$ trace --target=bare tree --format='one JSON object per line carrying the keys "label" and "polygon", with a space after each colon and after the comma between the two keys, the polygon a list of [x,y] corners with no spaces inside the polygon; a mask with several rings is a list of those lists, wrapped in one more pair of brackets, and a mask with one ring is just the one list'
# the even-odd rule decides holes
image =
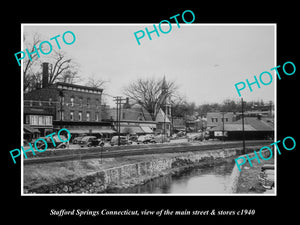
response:
{"label": "bare tree", "polygon": [[49,68],[49,76],[48,83],[51,84],[55,83],[57,81],[64,81],[64,82],[68,81],[68,83],[74,83],[75,80],[79,78],[78,73],[78,64],[72,58],[68,57],[66,53],[62,51],[54,51],[54,53],[49,60],[50,65]]}
{"label": "bare tree", "polygon": [[[35,64],[39,61],[38,59],[38,55],[35,53],[31,55],[31,61],[28,56],[23,59],[23,89],[24,91],[28,89],[29,88],[35,88],[38,84],[39,73],[33,68]],[[34,33],[31,41],[28,36],[25,32],[23,38],[24,46],[25,47],[23,51],[25,52],[25,49],[28,49],[29,53],[35,51],[35,47],[36,48],[38,52],[40,50],[39,45],[41,42],[41,35],[38,33]]]}
{"label": "bare tree", "polygon": [[89,77],[87,83],[86,81],[86,86],[96,88],[104,88],[104,86],[107,82],[107,81],[97,78],[99,79],[95,79],[94,76],[94,75],[93,75]]}
{"label": "bare tree", "polygon": [[[31,61],[28,56],[23,59],[23,91],[29,91],[41,87],[41,79],[42,75],[41,68],[41,62],[49,62],[49,76],[48,83],[52,84],[58,81],[73,83],[77,82],[80,78],[78,74],[79,65],[70,57],[63,51],[59,51],[53,50],[49,56],[43,56],[43,59],[39,58],[37,54],[35,53],[31,55]],[[25,47],[23,51],[27,48],[29,52],[34,52],[35,50],[40,51],[39,45],[41,42],[41,35],[38,33],[34,33],[31,40],[30,36],[24,34],[23,38]]]}
{"label": "bare tree", "polygon": [[177,87],[174,81],[168,81],[167,83],[165,79],[158,80],[154,78],[150,78],[142,79],[140,78],[128,86],[124,88],[124,94],[133,100],[149,112],[153,120],[155,120],[160,108],[164,108],[164,106],[166,99],[171,98],[175,93],[178,88]]}

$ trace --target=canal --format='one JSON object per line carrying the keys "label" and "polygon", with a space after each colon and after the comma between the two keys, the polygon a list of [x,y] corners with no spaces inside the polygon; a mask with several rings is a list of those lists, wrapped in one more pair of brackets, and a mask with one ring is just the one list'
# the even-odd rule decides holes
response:
{"label": "canal", "polygon": [[233,158],[229,158],[222,162],[214,163],[209,164],[204,166],[186,169],[180,173],[168,175],[153,179],[145,184],[123,189],[110,192],[111,193],[124,193],[163,194],[219,194],[226,193],[226,189],[229,182],[230,176],[235,163]]}

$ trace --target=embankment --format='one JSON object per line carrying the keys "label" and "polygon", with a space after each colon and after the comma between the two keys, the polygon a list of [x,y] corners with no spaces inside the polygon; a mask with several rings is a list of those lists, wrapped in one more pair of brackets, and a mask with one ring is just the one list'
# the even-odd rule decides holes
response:
{"label": "embankment", "polygon": [[[40,174],[47,174],[47,176],[51,176],[49,171],[61,171],[61,167],[68,168],[68,171],[74,172],[74,174],[68,173],[65,174],[61,173],[54,179],[48,179],[52,182],[42,182],[45,177],[39,176],[33,176],[27,166],[24,166],[24,193],[80,193],[104,193],[112,189],[125,188],[144,183],[152,179],[171,173],[177,172],[187,168],[218,162],[230,157],[236,156],[241,154],[241,148],[232,148],[228,149],[223,149],[215,150],[172,153],[139,156],[135,157],[130,157],[131,163],[125,164],[119,164],[111,168],[101,168],[99,160],[93,161],[91,159],[74,161],[66,162],[59,164],[50,163],[46,166],[41,165],[37,168]],[[85,174],[81,169],[83,164],[93,165]],[[246,152],[252,152],[262,146],[253,146],[246,149]],[[80,168],[81,176],[74,175]],[[229,191],[234,193],[234,187]],[[121,159],[126,161],[126,156]],[[232,179],[236,180],[236,174]]]}

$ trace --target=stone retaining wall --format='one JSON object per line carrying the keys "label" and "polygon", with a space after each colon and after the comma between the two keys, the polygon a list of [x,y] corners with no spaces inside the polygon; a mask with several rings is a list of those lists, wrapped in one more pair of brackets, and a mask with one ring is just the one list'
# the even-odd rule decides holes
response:
{"label": "stone retaining wall", "polygon": [[[229,184],[226,191],[229,193],[236,193],[237,191],[238,186],[238,182],[241,171],[239,171],[238,167],[235,165],[232,171]],[[270,156],[270,152],[268,150],[265,150],[261,151],[261,153],[264,158],[268,158]],[[251,158],[255,156],[254,152],[247,154],[249,158]],[[241,164],[243,161],[243,159],[237,159],[238,163]],[[248,161],[248,157],[247,159],[246,155],[242,155],[246,160],[247,161]],[[259,155],[258,153],[257,155]]]}
{"label": "stone retaining wall", "polygon": [[[25,190],[24,193],[103,193],[103,192],[113,188],[124,188],[144,183],[157,177],[168,174],[174,170],[189,166],[195,166],[205,162],[211,162],[224,159],[230,157],[235,156],[240,154],[241,150],[237,148],[233,148],[229,149],[225,149],[205,151],[195,152],[189,152],[183,153],[179,156],[158,159],[150,161],[147,161],[130,164],[95,172],[87,176],[78,178],[74,180],[57,184],[43,186],[33,189]],[[246,150],[248,152],[252,152],[258,148],[254,146]],[[236,181],[236,175],[232,177]],[[232,185],[236,185],[234,181]]]}

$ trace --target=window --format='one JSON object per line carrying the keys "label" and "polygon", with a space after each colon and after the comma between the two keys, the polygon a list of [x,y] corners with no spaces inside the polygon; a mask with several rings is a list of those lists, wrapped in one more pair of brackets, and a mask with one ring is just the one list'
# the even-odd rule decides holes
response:
{"label": "window", "polygon": [[82,107],[83,105],[83,100],[80,96],[79,101],[79,106]]}
{"label": "window", "polygon": [[99,104],[99,99],[96,99],[96,107],[98,110]]}
{"label": "window", "polygon": [[52,116],[44,116],[32,115],[28,115],[30,116],[26,116],[26,123],[30,123],[30,125],[43,125],[41,126],[48,125],[52,125]]}
{"label": "window", "polygon": [[86,121],[90,121],[90,112],[87,112],[86,115]]}
{"label": "window", "polygon": [[45,116],[45,125],[52,125],[52,116]]}
{"label": "window", "polygon": [[95,112],[95,121],[98,121],[99,119],[99,113],[97,112]]}
{"label": "window", "polygon": [[52,98],[49,98],[49,106],[52,105]]}
{"label": "window", "polygon": [[78,112],[78,121],[82,121],[82,112],[80,112],[82,111]]}
{"label": "window", "polygon": [[74,105],[74,98],[73,95],[70,99],[71,103],[72,108]]}
{"label": "window", "polygon": [[59,111],[60,119],[60,120],[64,120],[64,111]]}
{"label": "window", "polygon": [[33,125],[38,125],[38,116],[34,115],[30,115],[30,124]]}
{"label": "window", "polygon": [[25,122],[26,124],[30,124],[30,117],[31,116],[27,115],[25,117]]}
{"label": "window", "polygon": [[90,98],[87,98],[87,106],[89,109],[90,103]]}
{"label": "window", "polygon": [[64,96],[60,97],[62,96],[59,97],[59,101],[63,106],[64,102]]}
{"label": "window", "polygon": [[74,121],[74,111],[70,111],[70,120],[73,121]]}
{"label": "window", "polygon": [[45,123],[45,118],[42,116],[37,117],[39,118],[38,121],[39,126],[40,125],[44,125]]}

